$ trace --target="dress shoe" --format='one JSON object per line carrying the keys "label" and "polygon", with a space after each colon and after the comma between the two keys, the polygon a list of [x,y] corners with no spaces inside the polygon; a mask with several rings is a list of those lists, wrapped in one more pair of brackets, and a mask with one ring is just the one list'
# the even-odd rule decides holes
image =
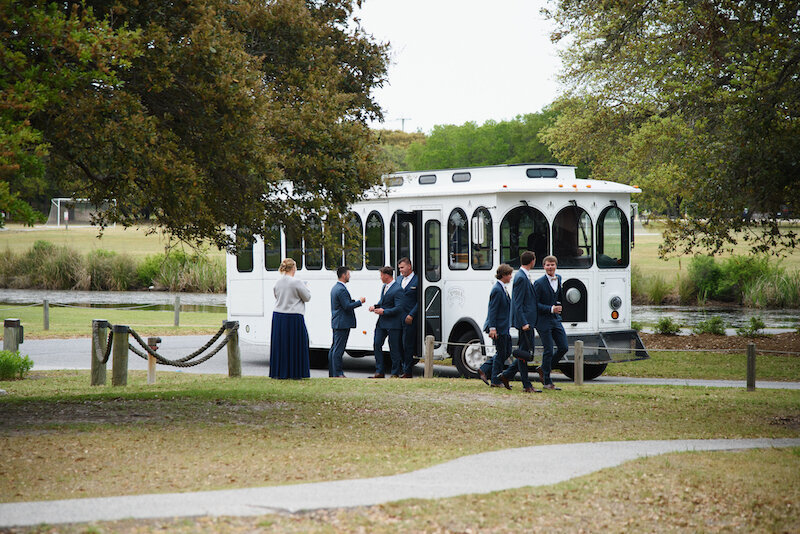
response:
{"label": "dress shoe", "polygon": [[561,390],[561,388],[557,387],[554,384],[550,383],[552,384],[547,384],[543,385],[543,389],[554,390]]}
{"label": "dress shoe", "polygon": [[375,373],[377,374],[367,377],[370,378],[385,378],[385,375],[381,373]]}
{"label": "dress shoe", "polygon": [[401,375],[400,378],[407,379],[413,378],[413,375],[408,373],[405,373]]}
{"label": "dress shoe", "polygon": [[500,388],[505,386],[502,384],[498,384],[492,383],[491,382],[490,387],[495,388]]}
{"label": "dress shoe", "polygon": [[532,387],[527,387],[529,388],[524,388],[523,391],[525,393],[540,393],[543,391]]}
{"label": "dress shoe", "polygon": [[538,372],[539,379],[542,384],[544,384],[544,377],[543,370],[541,366],[538,366],[536,369],[537,374]]}
{"label": "dress shoe", "polygon": [[478,371],[478,375],[481,380],[487,385],[491,385],[486,374],[481,370],[479,369]]}
{"label": "dress shoe", "polygon": [[508,378],[501,374],[498,377],[501,382],[506,389],[511,390],[512,388],[509,382]]}
{"label": "dress shoe", "polygon": [[533,361],[533,354],[520,348],[512,350],[512,356],[516,358],[524,361],[529,362]]}

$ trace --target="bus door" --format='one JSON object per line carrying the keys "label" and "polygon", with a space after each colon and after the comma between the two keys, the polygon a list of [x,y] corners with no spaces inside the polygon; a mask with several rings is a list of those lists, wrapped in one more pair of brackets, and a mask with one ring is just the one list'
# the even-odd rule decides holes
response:
{"label": "bus door", "polygon": [[[416,211],[406,212],[398,210],[393,213],[390,225],[390,265],[396,269],[399,258],[408,257],[411,261],[419,282],[417,294],[418,302],[418,309],[423,309],[423,297],[424,287],[422,269],[423,264],[422,247],[422,211]],[[422,348],[424,341],[424,337],[421,326],[424,322],[418,319],[417,324],[416,349],[415,354],[420,358],[423,354]]]}
{"label": "bus door", "polygon": [[429,335],[434,336],[436,349],[441,345],[442,339],[443,318],[442,313],[442,236],[441,225],[442,215],[440,210],[424,210],[419,212],[421,216],[419,236],[420,242],[420,267],[417,272],[423,288],[420,292],[421,306],[423,311],[424,325],[424,333],[420,336],[420,342],[424,344],[424,338]]}

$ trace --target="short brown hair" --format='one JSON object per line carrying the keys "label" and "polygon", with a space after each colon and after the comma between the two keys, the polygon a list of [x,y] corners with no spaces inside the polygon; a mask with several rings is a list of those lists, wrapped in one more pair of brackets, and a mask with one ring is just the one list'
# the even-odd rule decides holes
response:
{"label": "short brown hair", "polygon": [[393,271],[392,267],[388,266],[383,266],[385,267],[380,268],[379,272],[387,275],[393,276]]}
{"label": "short brown hair", "polygon": [[521,255],[520,258],[521,265],[527,265],[535,261],[535,256],[534,252],[525,250]]}
{"label": "short brown hair", "polygon": [[400,263],[405,263],[412,267],[413,270],[413,265],[411,261],[408,257],[403,257],[398,260],[398,267]]}
{"label": "short brown hair", "polygon": [[508,275],[513,273],[513,269],[510,265],[503,263],[497,269],[495,277],[499,280]]}
{"label": "short brown hair", "polygon": [[552,255],[547,255],[543,260],[543,266],[544,264],[544,263],[551,262],[555,263],[557,265],[558,262],[556,256]]}

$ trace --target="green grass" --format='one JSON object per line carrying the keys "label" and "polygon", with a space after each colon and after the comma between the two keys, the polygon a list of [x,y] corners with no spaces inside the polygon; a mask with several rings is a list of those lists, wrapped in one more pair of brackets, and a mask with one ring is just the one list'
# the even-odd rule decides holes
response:
{"label": "green grass", "polygon": [[180,312],[180,327],[174,328],[174,312],[170,310],[163,311],[155,310],[117,310],[102,308],[64,307],[50,305],[49,310],[50,330],[43,330],[43,309],[42,305],[32,306],[3,305],[0,314],[3,318],[19,318],[25,330],[25,337],[31,339],[41,338],[90,337],[92,320],[97,319],[106,319],[112,323],[131,326],[141,335],[182,335],[211,333],[216,332],[227,317],[226,312]]}
{"label": "green grass", "polygon": [[[630,386],[579,387],[564,383],[563,391],[524,396],[520,391],[491,390],[478,381],[447,379],[402,381],[333,380],[275,381],[253,376],[240,379],[164,372],[154,386],[145,385],[145,372],[130,372],[128,387],[91,387],[88,371],[34,372],[30,379],[3,384],[9,395],[0,398],[0,466],[0,502],[242,487],[376,476],[405,472],[469,454],[515,446],[592,441],[648,439],[766,437],[797,437],[800,418],[800,391]],[[131,476],[147,467],[148,477]]]}

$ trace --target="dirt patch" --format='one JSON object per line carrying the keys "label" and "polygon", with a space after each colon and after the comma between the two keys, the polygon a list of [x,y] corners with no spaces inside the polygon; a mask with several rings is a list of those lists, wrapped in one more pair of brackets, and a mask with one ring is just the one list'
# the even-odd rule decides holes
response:
{"label": "dirt patch", "polygon": [[695,334],[686,336],[653,334],[640,333],[640,336],[646,348],[682,350],[689,349],[708,349],[729,350],[734,349],[746,351],[748,343],[755,343],[757,350],[765,351],[793,352],[798,354],[784,356],[791,357],[800,357],[800,332],[791,332],[752,338],[748,338],[740,336],[722,336],[710,334]]}

